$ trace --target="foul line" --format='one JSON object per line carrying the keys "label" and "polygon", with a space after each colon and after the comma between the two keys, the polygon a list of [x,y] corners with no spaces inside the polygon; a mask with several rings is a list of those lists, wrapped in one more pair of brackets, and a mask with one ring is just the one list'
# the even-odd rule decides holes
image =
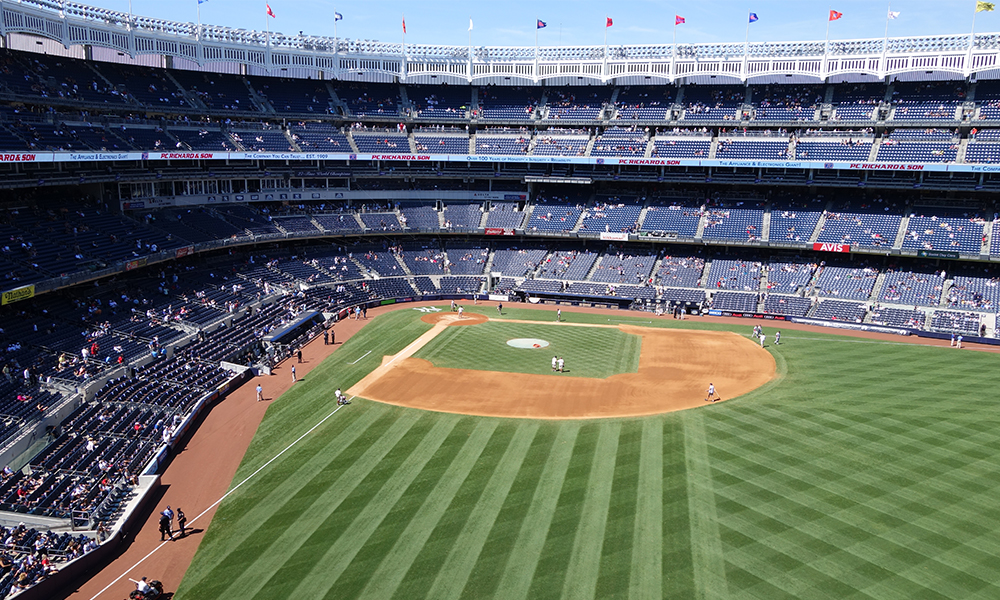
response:
{"label": "foul line", "polygon": [[[854,338],[852,339],[839,339],[842,337],[846,338],[852,336],[839,336],[831,338],[820,338],[802,337],[787,335],[783,335],[781,339],[828,342],[851,343],[878,345],[909,346],[942,347],[930,344],[923,344],[908,342],[896,342]],[[743,337],[755,340],[750,334],[739,334]],[[767,347],[774,346],[773,342],[769,342]],[[781,343],[776,346],[781,347]]]}
{"label": "foul line", "polygon": [[[332,412],[281,451],[221,497],[189,522],[191,525],[217,506],[230,495],[236,491],[290,449],[325,422],[345,405],[339,405]],[[169,542],[163,540],[160,544],[91,598],[91,600],[95,600],[124,578]],[[352,396],[349,401],[353,399],[357,396]]]}
{"label": "foul line", "polygon": [[368,352],[353,362],[349,363],[349,364],[353,365],[355,364],[367,356],[373,351],[369,350]]}

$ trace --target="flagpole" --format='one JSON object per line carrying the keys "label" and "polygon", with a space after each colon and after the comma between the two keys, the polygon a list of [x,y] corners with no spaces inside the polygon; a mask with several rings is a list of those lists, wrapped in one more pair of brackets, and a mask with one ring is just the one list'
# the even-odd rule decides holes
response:
{"label": "flagpole", "polygon": [[671,52],[671,62],[670,77],[671,83],[674,79],[675,72],[676,68],[675,66],[676,58],[676,37],[677,17],[675,14],[675,22],[673,28],[673,38]]}
{"label": "flagpole", "polygon": [[406,66],[405,49],[405,37],[406,33],[405,28],[405,13],[402,16],[402,25],[403,23],[402,32],[401,61],[401,71],[402,79],[405,80],[405,70]]}
{"label": "flagpole", "polygon": [[334,11],[335,13],[334,21],[335,39],[335,51],[338,44],[337,41],[338,40],[337,25],[336,11]]}
{"label": "flagpole", "polygon": [[826,29],[826,37],[824,47],[823,65],[822,72],[825,79],[828,75],[828,67],[829,63],[828,59],[829,51],[829,35],[832,12],[832,8],[828,8],[828,17]]}
{"label": "flagpole", "polygon": [[882,67],[880,71],[883,78],[887,70],[887,46],[888,30],[891,12],[891,1],[887,6],[887,11],[883,46]]}
{"label": "flagpole", "polygon": [[536,16],[536,36],[534,68],[534,76],[536,83],[538,80],[538,75],[539,41],[539,29],[538,24],[539,18],[538,20]]}
{"label": "flagpole", "polygon": [[607,14],[606,17],[605,23],[604,46],[604,76],[607,77],[608,65],[608,59],[607,36],[608,31],[607,20]]}
{"label": "flagpole", "polygon": [[750,15],[752,14],[750,10],[748,10],[746,29],[745,40],[744,54],[743,65],[743,81],[746,81],[749,46],[748,43],[749,35]]}
{"label": "flagpole", "polygon": [[828,10],[828,18],[826,30],[826,35],[825,48],[828,52],[829,37],[830,25],[831,21],[830,17],[832,12],[832,8]]}
{"label": "flagpole", "polygon": [[970,56],[971,58],[971,53],[974,42],[974,33],[976,16],[978,12],[978,2],[975,0],[973,0],[974,6],[974,10],[972,24],[972,28],[970,33],[969,48]]}
{"label": "flagpole", "polygon": [[198,0],[197,5],[197,21],[198,25],[197,34],[197,38],[200,42],[201,38],[201,26],[200,7],[202,1]]}

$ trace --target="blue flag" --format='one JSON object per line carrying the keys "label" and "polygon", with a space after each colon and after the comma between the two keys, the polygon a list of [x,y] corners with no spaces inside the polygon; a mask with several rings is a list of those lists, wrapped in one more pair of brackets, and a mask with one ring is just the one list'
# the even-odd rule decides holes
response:
{"label": "blue flag", "polygon": [[544,22],[540,20],[537,20],[537,24],[536,27],[537,29],[541,29],[547,27],[547,24]]}
{"label": "blue flag", "polygon": [[750,13],[749,16],[749,22],[752,23],[757,21],[758,17],[756,13]]}
{"label": "blue flag", "polygon": [[336,21],[343,20],[343,17],[341,13],[337,12],[335,12],[334,15],[334,20]]}
{"label": "blue flag", "polygon": [[198,0],[198,3],[199,5],[208,2],[208,0]]}

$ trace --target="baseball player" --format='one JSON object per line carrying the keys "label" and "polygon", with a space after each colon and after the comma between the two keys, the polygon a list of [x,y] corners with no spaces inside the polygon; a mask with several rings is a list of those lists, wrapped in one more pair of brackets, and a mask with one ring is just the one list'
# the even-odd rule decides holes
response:
{"label": "baseball player", "polygon": [[707,392],[707,398],[704,400],[707,402],[713,402],[717,399],[714,384],[710,383]]}
{"label": "baseball player", "polygon": [[557,322],[561,322],[561,308],[558,308],[557,311]]}
{"label": "baseball player", "polygon": [[558,360],[558,370],[560,373],[564,372],[564,360],[561,356]]}
{"label": "baseball player", "polygon": [[256,393],[258,402],[263,400],[262,389],[262,387],[259,383],[256,388]]}
{"label": "baseball player", "polygon": [[459,319],[463,319],[464,317],[464,306],[459,306],[458,309],[458,315]]}
{"label": "baseball player", "polygon": [[760,344],[761,348],[764,348],[765,346],[766,334],[761,333],[759,336],[760,340]]}
{"label": "baseball player", "polygon": [[780,341],[780,331],[776,331],[775,336],[775,345],[779,345]]}
{"label": "baseball player", "polygon": [[557,369],[558,365],[558,358],[557,356],[553,356],[551,364],[552,370],[554,373]]}
{"label": "baseball player", "polygon": [[958,335],[957,338],[957,348],[961,349],[962,347],[962,343],[964,338],[962,335]]}

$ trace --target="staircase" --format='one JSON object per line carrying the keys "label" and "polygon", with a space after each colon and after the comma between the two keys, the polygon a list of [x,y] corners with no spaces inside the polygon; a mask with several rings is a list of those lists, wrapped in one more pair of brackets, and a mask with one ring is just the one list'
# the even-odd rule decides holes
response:
{"label": "staircase", "polygon": [[589,281],[591,277],[598,269],[604,258],[603,252],[594,263],[583,279],[584,281]]}
{"label": "staircase", "polygon": [[968,138],[965,138],[960,140],[956,158],[956,163],[965,163],[966,152],[970,141]]}
{"label": "staircase", "polygon": [[907,232],[909,227],[910,216],[907,215],[902,218],[900,226],[893,244],[892,248],[897,250],[901,248]]}
{"label": "staircase", "polygon": [[881,296],[881,292],[884,286],[887,274],[883,272],[877,276],[871,295],[869,297],[869,301],[874,302],[878,302],[878,298]]}
{"label": "staircase", "polygon": [[468,148],[468,152],[471,156],[476,154],[476,134],[474,133],[470,133],[469,140]]}
{"label": "staircase", "polygon": [[259,108],[265,113],[270,114],[276,114],[276,111],[267,99],[250,85],[249,81],[244,78],[242,80],[249,92],[250,97],[257,106]]}
{"label": "staircase", "polygon": [[[326,84],[326,88],[328,93],[332,99],[331,105],[335,110],[334,114],[339,114],[340,112],[347,113],[346,105],[339,97],[331,82],[327,81]],[[336,111],[337,107],[341,109],[340,111]]]}
{"label": "staircase", "polygon": [[185,101],[189,107],[207,109],[206,105],[196,95],[191,93],[182,86],[180,84],[171,74],[170,69],[166,69],[161,72],[163,76],[171,82],[176,88],[182,92]]}
{"label": "staircase", "polygon": [[352,153],[358,154],[360,153],[356,144],[353,138],[353,133],[351,129],[347,129],[347,138],[350,144],[351,149]]}
{"label": "staircase", "polygon": [[703,289],[709,289],[708,286],[709,278],[711,270],[711,261],[706,261],[704,265],[703,272],[701,278],[699,279],[697,287]]}
{"label": "staircase", "polygon": [[695,239],[701,239],[707,224],[708,219],[707,215],[703,214],[700,218],[699,221],[695,236]]}
{"label": "staircase", "polygon": [[288,142],[293,149],[297,152],[301,152],[302,150],[301,148],[293,137],[290,131],[286,129],[283,132]]}
{"label": "staircase", "polygon": [[644,152],[644,157],[649,158],[651,157],[655,148],[654,138],[652,136],[647,142],[645,151]]}
{"label": "staircase", "polygon": [[981,247],[980,254],[988,256],[990,253],[994,227],[992,221],[987,221],[984,225],[984,229],[983,242]]}
{"label": "staircase", "polygon": [[483,273],[487,275],[491,273],[493,260],[494,260],[494,254],[496,253],[492,252],[488,252],[488,256],[487,260],[485,264]]}
{"label": "staircase", "polygon": [[827,218],[827,213],[824,211],[817,222],[817,224],[809,239],[809,243],[815,243],[817,240],[825,225],[825,222]]}
{"label": "staircase", "polygon": [[643,223],[648,213],[649,209],[648,202],[647,205],[643,207],[640,213],[639,217],[637,221],[637,230],[641,229]]}
{"label": "staircase", "polygon": [[954,279],[946,279],[942,286],[942,290],[938,306],[942,308],[947,308],[949,304],[948,299],[948,293],[950,289],[954,284]]}
{"label": "staircase", "polygon": [[873,142],[871,150],[868,158],[868,162],[875,162],[877,157],[880,146],[882,141],[882,137],[877,137]]}
{"label": "staircase", "polygon": [[399,91],[401,100],[400,105],[401,108],[405,109],[404,113],[405,112],[412,115],[411,111],[410,109],[414,108],[412,104],[409,100],[405,85],[399,85]]}
{"label": "staircase", "polygon": [[761,242],[768,242],[769,240],[770,229],[771,219],[771,213],[769,210],[764,212],[762,222]]}
{"label": "staircase", "polygon": [[394,257],[399,264],[403,272],[409,277],[413,277],[414,275],[410,269],[407,266],[404,260],[402,260],[402,257],[393,254]]}

